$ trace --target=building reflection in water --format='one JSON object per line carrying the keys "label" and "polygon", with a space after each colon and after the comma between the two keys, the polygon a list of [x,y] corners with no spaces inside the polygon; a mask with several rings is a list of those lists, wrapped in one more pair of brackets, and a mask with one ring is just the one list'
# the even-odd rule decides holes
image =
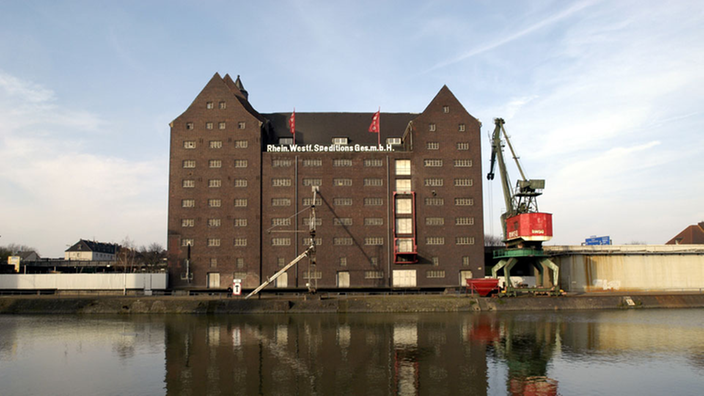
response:
{"label": "building reflection in water", "polygon": [[476,395],[487,395],[486,345],[468,342],[466,335],[467,323],[474,315],[453,315],[348,315],[248,316],[168,318],[166,341],[166,386],[168,395],[263,394],[283,394],[416,395],[420,394],[451,395],[466,393]]}

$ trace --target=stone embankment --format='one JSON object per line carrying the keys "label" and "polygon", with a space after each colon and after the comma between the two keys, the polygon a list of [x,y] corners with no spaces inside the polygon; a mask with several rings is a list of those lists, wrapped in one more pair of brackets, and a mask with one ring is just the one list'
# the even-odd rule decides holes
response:
{"label": "stone embankment", "polygon": [[632,295],[591,294],[575,296],[548,297],[484,298],[463,295],[447,296],[420,295],[386,296],[284,297],[252,299],[192,296],[188,297],[170,296],[76,296],[0,296],[0,314],[236,314],[255,313],[259,314],[296,313],[348,313],[451,312],[567,310],[622,309],[666,308],[704,308],[704,294],[683,294],[644,294]]}

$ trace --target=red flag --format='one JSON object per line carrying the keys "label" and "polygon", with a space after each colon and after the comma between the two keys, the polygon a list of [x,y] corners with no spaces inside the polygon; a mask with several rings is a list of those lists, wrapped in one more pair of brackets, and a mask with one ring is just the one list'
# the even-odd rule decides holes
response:
{"label": "red flag", "polygon": [[373,116],[371,124],[369,128],[369,132],[372,133],[380,133],[380,111],[377,111]]}
{"label": "red flag", "polygon": [[289,119],[289,125],[291,133],[295,135],[295,107]]}

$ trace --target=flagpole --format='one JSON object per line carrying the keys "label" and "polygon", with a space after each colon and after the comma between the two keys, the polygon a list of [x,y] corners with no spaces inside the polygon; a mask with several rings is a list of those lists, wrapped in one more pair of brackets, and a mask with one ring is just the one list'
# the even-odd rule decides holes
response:
{"label": "flagpole", "polygon": [[380,105],[378,110],[379,114],[379,117],[377,122],[378,128],[378,134],[377,132],[378,138],[378,146],[381,146],[380,141],[380,132],[381,134],[380,127]]}

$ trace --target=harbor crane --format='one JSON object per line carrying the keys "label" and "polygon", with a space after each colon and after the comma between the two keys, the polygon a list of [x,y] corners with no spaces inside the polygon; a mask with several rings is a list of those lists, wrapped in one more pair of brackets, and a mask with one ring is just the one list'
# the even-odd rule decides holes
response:
{"label": "harbor crane", "polygon": [[[509,295],[515,295],[517,291],[510,279],[510,270],[519,263],[528,263],[536,268],[539,273],[538,282],[542,283],[543,274],[545,270],[553,270],[552,288],[520,289],[531,292],[545,292],[549,294],[556,293],[559,277],[559,268],[548,257],[543,250],[542,243],[552,238],[552,214],[538,211],[537,197],[541,195],[545,185],[545,179],[527,179],[504,127],[505,121],[500,118],[496,118],[494,131],[491,138],[491,145],[492,149],[489,172],[487,176],[487,180],[493,180],[495,176],[494,171],[498,163],[498,171],[500,175],[506,212],[501,215],[501,222],[503,230],[503,239],[507,249],[495,251],[493,257],[499,260],[497,264],[492,267],[492,278],[498,278],[498,271],[503,268],[506,292]],[[508,147],[520,173],[516,186],[512,189],[503,152],[504,142]]]}

